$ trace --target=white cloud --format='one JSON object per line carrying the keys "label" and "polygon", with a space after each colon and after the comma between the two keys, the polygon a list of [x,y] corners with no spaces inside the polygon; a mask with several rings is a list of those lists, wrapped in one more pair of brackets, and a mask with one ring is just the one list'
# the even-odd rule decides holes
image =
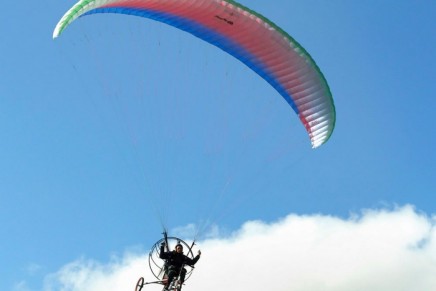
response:
{"label": "white cloud", "polygon": [[[348,219],[322,215],[290,215],[280,221],[268,224],[260,221],[247,222],[240,230],[228,237],[211,239],[197,243],[202,247],[203,256],[184,290],[197,291],[247,290],[304,291],[322,290],[331,291],[411,291],[429,291],[436,290],[436,244],[435,217],[429,217],[416,211],[410,205],[392,210],[368,210],[359,215],[353,215]],[[153,279],[147,269],[147,255],[127,255],[120,259],[114,259],[109,263],[103,264],[90,260],[81,259],[65,266],[56,273],[47,277],[44,291],[116,291],[133,289],[138,277],[145,275],[146,279]],[[145,290],[161,290],[158,286],[149,285]]]}

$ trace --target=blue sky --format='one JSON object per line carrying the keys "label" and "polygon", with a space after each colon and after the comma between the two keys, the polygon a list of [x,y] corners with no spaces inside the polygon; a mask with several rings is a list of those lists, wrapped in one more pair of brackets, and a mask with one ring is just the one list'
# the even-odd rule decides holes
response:
{"label": "blue sky", "polygon": [[171,230],[192,223],[200,225],[208,218],[227,235],[249,220],[276,221],[290,214],[303,215],[319,214],[345,218],[364,209],[391,209],[408,204],[425,216],[432,217],[436,211],[435,153],[436,141],[434,114],[436,108],[435,1],[277,1],[273,4],[258,0],[240,2],[267,17],[288,32],[311,54],[328,80],[336,104],[337,124],[331,139],[319,149],[312,150],[304,129],[284,100],[262,79],[229,55],[187,34],[165,25],[144,19],[115,15],[98,15],[81,19],[71,25],[59,39],[51,40],[53,28],[63,14],[75,1],[49,1],[44,3],[11,1],[0,19],[1,44],[0,69],[0,232],[1,290],[41,290],[48,275],[82,256],[104,262],[130,248],[144,253],[160,236],[162,222]]}

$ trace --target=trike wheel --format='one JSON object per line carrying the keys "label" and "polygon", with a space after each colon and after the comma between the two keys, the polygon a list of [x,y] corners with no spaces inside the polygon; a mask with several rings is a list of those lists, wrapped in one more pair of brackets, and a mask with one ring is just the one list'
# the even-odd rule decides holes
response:
{"label": "trike wheel", "polygon": [[144,285],[144,278],[142,277],[140,277],[137,282],[136,286],[135,291],[141,291]]}

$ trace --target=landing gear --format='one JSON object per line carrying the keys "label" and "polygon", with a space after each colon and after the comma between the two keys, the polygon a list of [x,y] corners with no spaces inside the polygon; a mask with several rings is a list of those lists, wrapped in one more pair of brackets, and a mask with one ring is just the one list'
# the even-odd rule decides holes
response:
{"label": "landing gear", "polygon": [[135,289],[135,291],[141,291],[144,285],[144,278],[142,277],[140,277],[137,282]]}

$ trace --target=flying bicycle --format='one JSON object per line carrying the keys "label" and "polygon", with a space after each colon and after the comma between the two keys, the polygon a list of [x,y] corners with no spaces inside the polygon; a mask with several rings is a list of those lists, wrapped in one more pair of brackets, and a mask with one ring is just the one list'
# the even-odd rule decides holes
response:
{"label": "flying bicycle", "polygon": [[[144,277],[140,277],[137,282],[135,287],[135,291],[142,291],[146,285],[156,284],[163,286],[163,291],[180,291],[186,280],[191,276],[194,269],[194,265],[199,258],[199,255],[194,257],[193,249],[195,245],[195,241],[190,245],[181,239],[176,237],[168,237],[166,233],[164,233],[164,237],[155,243],[150,250],[148,261],[151,272],[157,280],[148,282],[145,281]],[[176,264],[177,267],[174,266],[174,257],[178,258],[183,257],[183,264]],[[174,245],[176,248],[186,249],[188,253],[184,254],[176,250],[170,251]],[[187,271],[185,267],[189,267]]]}

